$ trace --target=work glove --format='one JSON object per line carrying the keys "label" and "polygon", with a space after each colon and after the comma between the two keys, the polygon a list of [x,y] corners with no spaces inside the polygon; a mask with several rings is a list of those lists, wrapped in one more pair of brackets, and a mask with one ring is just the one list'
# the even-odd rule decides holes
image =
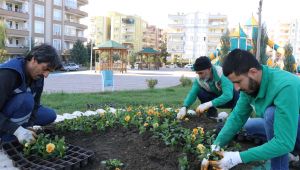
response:
{"label": "work glove", "polygon": [[224,170],[228,170],[241,163],[242,163],[241,156],[240,158],[240,153],[238,152],[226,152],[226,151],[221,154],[223,154],[223,158],[215,163],[216,164],[211,164],[211,166],[213,166],[215,168]]}
{"label": "work glove", "polygon": [[186,107],[182,107],[177,114],[177,119],[183,119],[186,114]]}
{"label": "work glove", "polygon": [[36,134],[33,130],[29,130],[24,128],[21,126],[19,126],[15,132],[14,133],[14,134],[17,138],[18,140],[21,144],[26,143],[31,143],[35,142],[35,139],[37,135]]}
{"label": "work glove", "polygon": [[[204,158],[201,163],[201,170],[208,170],[210,163],[210,161],[205,158]],[[211,154],[212,152],[216,152],[220,151],[220,146],[216,145],[211,145]],[[209,157],[209,155],[206,156]]]}
{"label": "work glove", "polygon": [[212,107],[212,102],[210,101],[199,105],[196,110],[197,114],[200,115],[211,107]]}

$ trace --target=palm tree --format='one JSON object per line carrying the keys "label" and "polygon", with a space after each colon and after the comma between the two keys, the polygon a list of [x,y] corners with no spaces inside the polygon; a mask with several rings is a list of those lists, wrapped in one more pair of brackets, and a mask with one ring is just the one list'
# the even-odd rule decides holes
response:
{"label": "palm tree", "polygon": [[293,48],[291,44],[289,43],[285,45],[284,48],[285,53],[284,57],[285,55],[284,60],[284,70],[289,71],[287,72],[295,73],[296,71],[296,64],[295,59],[292,53],[293,53]]}
{"label": "palm tree", "polygon": [[7,51],[5,49],[6,33],[6,28],[5,24],[3,20],[0,20],[0,63],[1,63],[7,59]]}
{"label": "palm tree", "polygon": [[230,38],[229,33],[230,35],[228,28],[225,33],[221,36],[220,40],[221,44],[221,50],[220,54],[221,53],[219,61],[221,66],[223,64],[223,60],[226,55],[230,52]]}

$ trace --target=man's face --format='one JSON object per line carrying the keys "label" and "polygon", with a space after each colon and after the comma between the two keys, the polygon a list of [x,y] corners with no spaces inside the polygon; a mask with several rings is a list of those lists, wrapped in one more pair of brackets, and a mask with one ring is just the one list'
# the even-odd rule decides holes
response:
{"label": "man's face", "polygon": [[48,77],[49,73],[53,71],[54,70],[52,70],[48,67],[48,63],[38,63],[36,59],[35,61],[35,58],[32,58],[29,62],[28,60],[28,64],[27,71],[28,73],[32,79],[36,80],[43,77],[46,78]]}
{"label": "man's face", "polygon": [[258,93],[260,86],[260,84],[253,78],[247,74],[242,74],[237,76],[235,73],[232,73],[228,75],[228,77],[232,82],[234,84],[234,88],[239,91],[242,91],[253,97],[256,97]]}
{"label": "man's face", "polygon": [[198,74],[200,79],[206,81],[210,79],[211,77],[211,69],[209,68],[204,70],[198,71],[196,71],[196,74]]}

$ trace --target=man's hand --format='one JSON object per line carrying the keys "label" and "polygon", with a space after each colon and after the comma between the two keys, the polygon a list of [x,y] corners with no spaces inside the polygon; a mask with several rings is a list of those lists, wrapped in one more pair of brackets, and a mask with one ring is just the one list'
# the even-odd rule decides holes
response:
{"label": "man's hand", "polygon": [[211,102],[207,102],[199,105],[196,110],[197,114],[199,115],[210,108],[211,106],[212,108],[212,102],[210,101]]}
{"label": "man's hand", "polygon": [[186,114],[186,107],[182,107],[177,114],[177,119],[183,119]]}
{"label": "man's hand", "polygon": [[209,166],[209,161],[208,160],[204,158],[201,163],[201,170],[208,170]]}
{"label": "man's hand", "polygon": [[212,166],[218,169],[227,170],[228,170],[237,165],[241,163],[242,163],[242,161],[240,157],[240,153],[238,152],[223,152],[223,158],[220,160],[216,162],[217,163],[212,165]]}
{"label": "man's hand", "polygon": [[26,129],[21,126],[14,132],[14,134],[18,139],[18,140],[21,144],[26,143],[31,143],[35,142],[36,139],[35,139],[37,135],[36,134],[34,131]]}

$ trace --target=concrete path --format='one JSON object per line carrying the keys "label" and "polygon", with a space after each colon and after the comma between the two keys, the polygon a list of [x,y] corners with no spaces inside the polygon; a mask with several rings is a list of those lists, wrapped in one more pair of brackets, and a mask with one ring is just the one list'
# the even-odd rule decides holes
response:
{"label": "concrete path", "polygon": [[[182,75],[189,78],[195,77],[195,73],[186,69],[178,69],[174,70],[168,69],[155,71],[151,70],[129,70],[124,74],[116,72],[114,75],[115,86],[114,88],[116,91],[125,90],[148,89],[146,79],[156,79],[159,81],[155,88],[161,88],[175,86],[180,84],[179,80]],[[44,91],[49,93],[56,92],[76,93],[85,92],[98,92],[102,91],[102,84],[101,75],[99,72],[89,71],[77,71],[73,72],[67,72],[50,74],[48,78],[45,79]]]}

